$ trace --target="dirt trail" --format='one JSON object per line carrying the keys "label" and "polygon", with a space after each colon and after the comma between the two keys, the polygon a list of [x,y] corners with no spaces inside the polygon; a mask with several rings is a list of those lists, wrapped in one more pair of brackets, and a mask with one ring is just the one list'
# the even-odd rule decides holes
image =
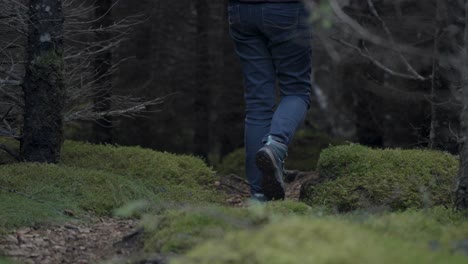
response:
{"label": "dirt trail", "polygon": [[131,250],[125,250],[125,248],[117,248],[113,245],[122,240],[123,237],[134,232],[137,227],[137,222],[134,220],[122,220],[108,218],[100,219],[93,223],[44,226],[36,228],[23,228],[9,234],[0,241],[0,249],[4,255],[18,261],[20,263],[52,263],[75,263],[79,264],[94,263],[112,257],[123,257],[129,255]]}
{"label": "dirt trail", "polygon": [[[236,175],[230,175],[222,177],[216,184],[219,190],[224,191],[228,196],[227,203],[233,206],[238,207],[242,207],[247,205],[246,201],[250,196],[250,190],[248,182],[243,178]],[[287,171],[286,174],[286,185],[285,183],[286,191],[286,195],[287,199],[298,201],[299,200],[301,188],[303,184],[312,180],[317,180],[319,177],[317,173],[313,172]]]}

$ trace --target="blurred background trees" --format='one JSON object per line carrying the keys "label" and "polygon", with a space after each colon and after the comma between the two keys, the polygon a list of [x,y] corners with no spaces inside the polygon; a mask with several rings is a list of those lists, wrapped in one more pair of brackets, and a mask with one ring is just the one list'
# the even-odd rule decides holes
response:
{"label": "blurred background trees", "polygon": [[[240,69],[228,32],[226,20],[226,6],[228,1],[184,0],[177,1],[149,0],[134,1],[124,0],[73,1],[67,0],[64,4],[65,82],[67,97],[64,115],[66,138],[127,145],[137,145],[178,153],[192,153],[204,157],[212,164],[217,165],[224,156],[243,145],[243,90]],[[463,53],[465,24],[464,1],[458,0],[331,0],[327,1],[305,1],[312,9],[311,21],[314,25],[314,59],[313,106],[303,128],[325,138],[339,138],[373,146],[410,148],[426,147],[458,153],[461,139],[460,115],[462,108],[463,67],[460,62]],[[0,74],[2,95],[0,114],[3,118],[0,133],[5,136],[16,137],[21,133],[21,107],[13,106],[22,104],[22,90],[15,88],[22,84],[25,35],[16,25],[24,25],[25,1],[1,0],[2,8],[0,16],[2,61]],[[164,104],[154,106],[140,105],[153,98],[163,98]],[[134,108],[147,112],[127,117],[116,117]],[[327,144],[315,142],[317,137],[310,137],[309,143],[300,139],[301,144]]]}
{"label": "blurred background trees", "polygon": [[[428,147],[458,153],[460,99],[460,73],[447,58],[456,55],[462,42],[464,27],[464,14],[460,8],[464,1],[401,1],[347,1],[335,2],[351,20],[357,23],[371,36],[362,35],[335,14],[335,10],[324,1],[312,8],[315,27],[314,55],[315,59],[314,105],[306,122],[306,127],[336,137],[348,139],[372,146],[399,147]],[[214,162],[234,149],[242,146],[243,123],[243,107],[242,82],[238,62],[228,35],[225,7],[227,1],[141,1],[137,4],[122,0],[113,11],[114,18],[137,13],[144,14],[148,19],[136,28],[129,39],[115,51],[114,60],[127,58],[113,78],[115,93],[154,97],[167,96],[160,112],[147,115],[146,118],[115,120],[113,132],[114,143],[135,144],[176,152],[194,153],[207,157]],[[81,137],[80,133],[73,136]]]}

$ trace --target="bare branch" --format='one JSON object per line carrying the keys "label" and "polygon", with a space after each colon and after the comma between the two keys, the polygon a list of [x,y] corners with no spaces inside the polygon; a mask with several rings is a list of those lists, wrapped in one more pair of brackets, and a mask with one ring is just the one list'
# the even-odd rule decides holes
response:
{"label": "bare branch", "polygon": [[392,34],[390,30],[385,22],[380,16],[375,7],[372,0],[367,0],[369,6],[371,10],[374,15],[381,23],[383,27],[393,46],[395,46],[396,51],[400,58],[407,68],[409,72],[413,75],[418,79],[422,81],[429,79],[427,78],[422,76],[418,73],[417,72],[408,61],[407,59],[402,53],[398,46],[397,46]]}
{"label": "bare branch", "polygon": [[338,0],[329,0],[330,5],[337,17],[349,26],[362,37],[367,40],[375,44],[395,51],[395,49],[399,50],[406,53],[423,57],[428,57],[429,55],[419,49],[414,48],[410,46],[400,44],[395,44],[389,43],[389,41],[378,36],[370,32],[345,13],[341,8],[337,1]]}
{"label": "bare branch", "polygon": [[[363,57],[369,60],[375,65],[387,73],[392,75],[395,76],[407,79],[416,80],[422,80],[417,76],[415,76],[411,74],[408,74],[395,71],[386,66],[378,60],[373,57],[369,54],[368,50],[364,51],[360,48],[352,44],[341,39],[331,38],[334,40],[340,43],[345,46],[351,48],[356,51]],[[427,78],[423,79],[426,80]]]}
{"label": "bare branch", "polygon": [[[121,108],[113,109],[108,111],[102,112],[95,112],[94,110],[99,103],[93,104],[88,104],[84,109],[77,111],[69,113],[64,118],[65,122],[84,121],[94,121],[108,117],[119,116],[128,116],[126,117],[137,115],[137,114],[150,112],[149,107],[155,106],[159,105],[163,103],[163,99],[159,98],[149,101],[139,101],[132,103],[132,98],[125,97],[119,98],[114,97],[110,99],[116,101],[117,101],[117,105]],[[119,103],[120,100],[131,101],[127,103],[129,107],[124,107],[122,102]]]}

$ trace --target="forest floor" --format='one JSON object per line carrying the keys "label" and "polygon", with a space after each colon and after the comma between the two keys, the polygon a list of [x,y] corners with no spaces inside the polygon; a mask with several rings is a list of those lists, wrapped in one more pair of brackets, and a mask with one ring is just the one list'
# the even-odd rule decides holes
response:
{"label": "forest floor", "polygon": [[[139,232],[140,227],[138,220],[127,220],[112,218],[92,218],[88,221],[74,222],[58,225],[45,225],[30,227],[25,227],[11,232],[7,235],[0,239],[0,250],[9,258],[19,262],[28,264],[45,263],[51,264],[60,263],[76,263],[80,264],[93,263],[108,260],[117,263],[124,260],[128,257],[137,254],[142,248],[140,239],[134,239]],[[215,182],[218,190],[227,194],[226,204],[235,207],[246,207],[249,196],[249,186],[247,180],[235,175],[228,175]],[[318,177],[316,173],[308,173],[290,172],[289,181],[286,185],[288,199],[298,200],[301,186],[305,181]],[[145,263],[165,263],[163,260],[156,258]]]}

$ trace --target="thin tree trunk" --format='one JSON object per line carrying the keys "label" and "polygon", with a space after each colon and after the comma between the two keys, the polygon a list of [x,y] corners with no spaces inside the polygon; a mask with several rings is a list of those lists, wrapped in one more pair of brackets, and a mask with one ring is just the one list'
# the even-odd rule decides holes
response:
{"label": "thin tree trunk", "polygon": [[[110,73],[112,61],[112,54],[111,50],[107,50],[98,54],[94,62],[96,81],[96,95],[94,99],[95,103],[95,111],[100,112],[105,112],[110,110],[111,108],[110,98],[112,93],[112,77]],[[94,127],[94,143],[112,143],[112,122],[111,117],[105,117],[95,121]],[[104,28],[109,27],[112,23],[112,19],[110,10],[112,5],[112,0],[101,0],[95,2],[96,28]],[[110,33],[106,31],[96,33],[97,42],[110,39]]]}
{"label": "thin tree trunk", "polygon": [[465,47],[464,54],[464,61],[461,66],[463,70],[463,84],[462,95],[463,109],[461,114],[462,136],[462,142],[460,154],[460,166],[458,187],[456,195],[456,205],[457,209],[462,210],[468,210],[468,145],[466,141],[468,138],[468,75],[467,71],[468,57],[468,0],[465,0],[465,22],[464,43]]}
{"label": "thin tree trunk", "polygon": [[197,31],[198,35],[197,50],[198,61],[197,84],[198,93],[199,95],[195,101],[195,106],[197,113],[197,121],[195,130],[196,154],[207,157],[210,163],[215,164],[220,161],[221,151],[220,135],[219,131],[222,124],[218,124],[220,115],[219,102],[222,86],[223,54],[222,44],[223,40],[222,36],[224,27],[222,14],[224,5],[224,1],[216,1],[198,0],[196,5],[197,13]]}
{"label": "thin tree trunk", "polygon": [[431,119],[429,139],[429,148],[434,149],[438,148],[440,143],[438,139],[440,127],[441,126],[440,121],[438,117],[438,102],[439,98],[438,93],[438,89],[440,89],[439,62],[438,64],[439,56],[439,51],[440,39],[439,37],[442,24],[441,20],[440,9],[440,1],[444,0],[437,0],[436,13],[435,28],[434,37],[433,60],[432,70],[431,89]]}
{"label": "thin tree trunk", "polygon": [[61,0],[29,0],[29,30],[27,48],[27,59],[26,72],[23,86],[25,105],[23,136],[21,140],[21,158],[26,161],[54,163],[59,162],[63,138],[63,120],[62,113],[64,106],[64,92],[65,88],[63,77],[63,25],[64,21]]}

